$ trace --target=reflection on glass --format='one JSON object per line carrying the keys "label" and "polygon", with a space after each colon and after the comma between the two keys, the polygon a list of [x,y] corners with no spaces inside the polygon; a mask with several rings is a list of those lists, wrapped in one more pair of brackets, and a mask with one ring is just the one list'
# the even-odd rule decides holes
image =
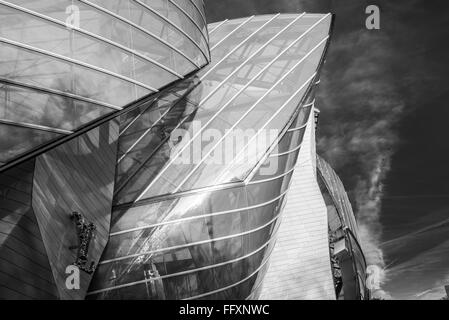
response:
{"label": "reflection on glass", "polygon": [[[190,18],[168,1],[151,1],[156,13],[148,9],[149,5],[142,1],[120,0],[93,0],[74,3],[69,0],[62,0],[57,2],[13,0],[0,4],[0,61],[0,82],[12,80],[16,85],[8,94],[8,112],[4,119],[16,122],[41,125],[56,129],[75,130],[84,124],[124,106],[208,64],[208,45],[203,34],[206,30],[203,18],[190,1],[181,7],[191,13]],[[184,33],[182,27],[186,24],[194,24],[191,19],[203,29],[190,28],[191,33]],[[169,19],[170,12],[176,12],[179,25],[175,27]],[[67,28],[67,20],[75,23],[77,28]],[[29,85],[34,85],[33,91],[29,91]],[[199,46],[194,43],[195,38]]]}
{"label": "reflection on glass", "polygon": [[61,134],[39,130],[4,124],[0,123],[0,161],[5,163],[24,152],[38,146],[43,143],[50,141],[59,137],[61,137]]}
{"label": "reflection on glass", "polygon": [[[239,298],[256,297],[266,270],[305,128],[298,128],[306,123],[310,110],[311,92],[311,83],[324,51],[330,19],[325,19],[296,42],[297,38],[323,17],[314,15],[291,25],[282,35],[265,46],[252,38],[216,66],[207,67],[197,78],[184,79],[174,87],[163,91],[122,115],[115,190],[110,239],[90,287],[88,297],[95,299],[113,298],[186,299]],[[213,151],[223,146],[224,140],[209,139],[213,129],[222,138],[230,128],[243,130],[256,129],[246,136],[237,136],[239,148],[230,153],[230,163],[212,164],[206,161]],[[240,151],[250,146],[259,129],[272,129],[276,132],[263,150],[251,154],[250,161],[245,165],[234,163]],[[236,45],[273,16],[264,16],[257,19],[216,47],[223,57]],[[282,16],[273,20],[274,31],[269,32],[269,25],[261,29],[267,41],[299,15]],[[159,11],[162,1],[143,1]],[[254,176],[247,185],[241,182],[251,172]],[[230,167],[234,176],[224,175]],[[253,52],[254,58],[242,63]],[[206,140],[202,134],[208,131],[210,135]],[[223,83],[229,72],[235,72]],[[209,67],[211,71],[201,79]],[[192,6],[184,11],[197,9]]]}

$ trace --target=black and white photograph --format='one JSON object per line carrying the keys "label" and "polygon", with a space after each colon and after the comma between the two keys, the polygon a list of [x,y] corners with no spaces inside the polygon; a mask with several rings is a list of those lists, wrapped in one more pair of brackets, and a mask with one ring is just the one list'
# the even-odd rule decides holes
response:
{"label": "black and white photograph", "polygon": [[[278,314],[280,301],[391,300],[449,300],[449,86],[449,1],[439,0],[0,0],[0,300],[176,300],[169,310],[178,319],[250,315],[262,317]],[[145,306],[157,306],[160,301],[146,302]]]}

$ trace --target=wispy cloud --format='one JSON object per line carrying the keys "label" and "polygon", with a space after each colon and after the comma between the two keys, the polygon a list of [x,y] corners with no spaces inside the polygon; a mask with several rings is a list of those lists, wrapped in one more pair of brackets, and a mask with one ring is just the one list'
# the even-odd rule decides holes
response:
{"label": "wispy cloud", "polygon": [[[381,247],[382,227],[380,220],[380,215],[385,178],[390,169],[391,159],[398,141],[394,126],[400,119],[404,106],[393,80],[387,75],[392,53],[388,38],[384,35],[360,31],[355,31],[338,38],[332,43],[319,94],[319,108],[323,110],[321,114],[318,145],[319,149],[342,177],[352,199],[359,226],[359,233],[368,264],[379,265],[381,283],[386,280],[384,254]],[[388,293],[381,290],[375,294],[388,298]]]}

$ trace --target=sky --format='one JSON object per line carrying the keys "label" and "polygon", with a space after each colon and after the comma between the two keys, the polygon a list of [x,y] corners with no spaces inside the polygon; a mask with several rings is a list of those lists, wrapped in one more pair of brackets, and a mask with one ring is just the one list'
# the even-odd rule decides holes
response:
{"label": "sky", "polygon": [[[393,299],[438,299],[444,296],[444,285],[449,285],[449,169],[449,123],[449,92],[447,81],[449,74],[449,14],[449,2],[445,0],[393,0],[387,1],[330,0],[205,0],[208,23],[258,14],[296,12],[335,13],[335,25],[315,104],[321,110],[317,135],[317,151],[330,163],[340,176],[348,192],[358,221],[361,238],[368,264],[378,265],[381,271],[382,288],[375,295]],[[377,5],[380,9],[380,30],[368,30],[364,24],[368,15],[364,12],[368,5]]]}

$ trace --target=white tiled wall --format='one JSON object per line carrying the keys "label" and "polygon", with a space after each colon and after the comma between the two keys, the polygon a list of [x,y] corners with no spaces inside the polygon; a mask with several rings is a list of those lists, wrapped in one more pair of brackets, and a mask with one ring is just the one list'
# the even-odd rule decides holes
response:
{"label": "white tiled wall", "polygon": [[313,111],[308,122],[298,160],[292,179],[286,205],[284,210],[276,244],[270,260],[270,265],[263,283],[260,299],[336,299],[331,271],[328,241],[327,213],[325,204],[317,183],[316,174],[315,131]]}

